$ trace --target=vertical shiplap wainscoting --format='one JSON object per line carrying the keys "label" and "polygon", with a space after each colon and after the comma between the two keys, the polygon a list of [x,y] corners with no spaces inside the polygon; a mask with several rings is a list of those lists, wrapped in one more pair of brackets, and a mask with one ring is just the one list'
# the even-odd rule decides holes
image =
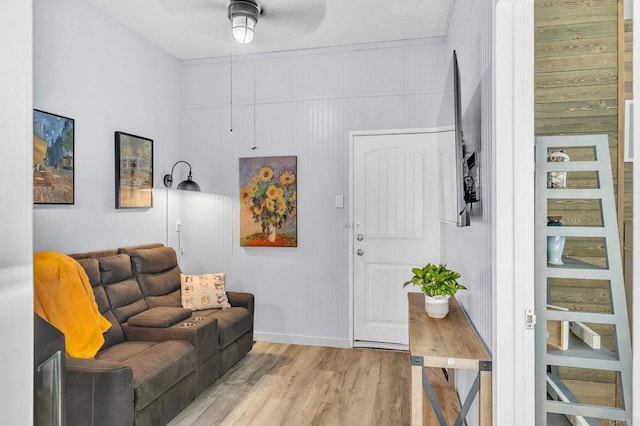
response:
{"label": "vertical shiplap wainscoting", "polygon": [[[449,50],[457,50],[460,71],[464,137],[468,150],[477,152],[479,168],[479,190],[480,202],[473,205],[471,217],[471,227],[459,228],[446,224],[442,225],[443,252],[442,261],[461,273],[463,282],[469,290],[458,293],[458,297],[496,362],[493,341],[495,326],[492,317],[494,296],[493,291],[494,274],[493,265],[496,228],[493,209],[495,193],[494,172],[493,108],[492,57],[493,50],[492,27],[495,6],[493,0],[475,0],[467,2],[456,2],[447,43]],[[466,395],[476,376],[467,372],[461,372],[456,377],[460,395]],[[467,418],[469,424],[477,424],[477,399]],[[494,402],[494,415],[500,410]]]}
{"label": "vertical shiplap wainscoting", "polygon": [[452,22],[451,31],[448,41],[449,50],[456,50],[460,69],[463,132],[467,150],[477,152],[480,176],[479,189],[480,202],[473,205],[471,211],[471,226],[464,228],[443,224],[443,261],[461,273],[463,282],[469,287],[469,291],[464,291],[455,296],[460,299],[487,346],[491,346],[492,337],[492,241],[494,229],[492,218],[493,191],[492,108],[492,57],[491,42],[492,2],[485,0],[475,0],[463,6],[456,4],[457,9]]}
{"label": "vertical shiplap wainscoting", "polygon": [[[349,211],[335,207],[335,195],[345,195],[344,205],[348,207],[349,132],[356,130],[435,127],[449,63],[450,53],[440,38],[351,47],[319,49],[257,55],[255,59],[255,110],[254,106],[253,57],[233,57],[233,133],[230,132],[230,58],[184,61],[182,71],[183,156],[193,165],[195,179],[210,193],[183,199],[182,215],[185,251],[182,269],[190,273],[227,272],[228,289],[250,291],[256,295],[256,336],[258,340],[349,347]],[[239,246],[238,158],[276,155],[297,155],[298,162],[298,248],[255,248]]]}

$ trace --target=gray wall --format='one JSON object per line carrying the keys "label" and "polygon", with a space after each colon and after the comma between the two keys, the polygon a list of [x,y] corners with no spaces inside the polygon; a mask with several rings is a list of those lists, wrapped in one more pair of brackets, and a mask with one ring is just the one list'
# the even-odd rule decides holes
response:
{"label": "gray wall", "polygon": [[[183,204],[182,219],[185,231],[184,269],[190,272],[225,271],[231,288],[252,291],[256,296],[256,337],[264,340],[343,346],[349,345],[349,201],[349,131],[435,127],[447,69],[445,45],[440,39],[341,48],[319,49],[258,55],[256,61],[255,151],[249,150],[253,143],[253,62],[251,56],[234,58],[233,136],[229,131],[229,68],[228,58],[184,62],[182,86],[183,130],[185,149],[203,188],[215,195],[196,194]],[[239,202],[238,161],[240,157],[294,155],[298,156],[298,248],[260,248],[239,246]],[[335,195],[345,195],[345,209],[335,209]]]}
{"label": "gray wall", "polygon": [[[175,205],[163,188],[162,177],[180,157],[181,144],[180,109],[180,62],[98,10],[88,2],[80,0],[34,0],[34,108],[75,119],[75,204],[71,206],[34,205],[34,251],[55,250],[66,253],[153,242],[166,242],[167,205]],[[150,209],[115,209],[114,131],[121,131],[154,139],[154,206]]]}
{"label": "gray wall", "polygon": [[32,409],[33,381],[33,317],[31,195],[32,121],[32,62],[31,58],[32,20],[31,2],[22,0],[6,0],[0,3],[0,54],[3,58],[0,85],[0,133],[2,137],[0,144],[0,180],[3,184],[0,188],[0,233],[2,241],[0,245],[0,333],[3,339],[0,361],[0,398],[2,410],[1,416],[3,424],[28,425],[33,423]]}

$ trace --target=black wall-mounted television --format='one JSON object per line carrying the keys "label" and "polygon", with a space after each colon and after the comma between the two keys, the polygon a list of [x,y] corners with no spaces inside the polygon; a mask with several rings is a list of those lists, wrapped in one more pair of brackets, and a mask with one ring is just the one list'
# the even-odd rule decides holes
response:
{"label": "black wall-mounted television", "polygon": [[[445,209],[448,213],[442,219],[450,223],[455,222],[458,227],[470,226],[470,211],[467,204],[467,191],[465,191],[465,181],[467,174],[465,144],[463,132],[463,114],[461,102],[461,85],[457,54],[454,50],[446,77],[446,81],[438,118],[438,127],[453,127],[454,133],[453,141],[449,140],[454,145],[452,150],[450,144],[446,150],[447,154],[441,154],[441,190],[443,195],[440,200],[448,205]],[[455,209],[455,218],[451,215]]]}
{"label": "black wall-mounted television", "polygon": [[480,202],[480,164],[481,160],[480,149],[481,119],[481,86],[479,82],[475,89],[467,97],[468,102],[463,112],[462,105],[462,87],[457,53],[454,49],[452,55],[438,117],[438,127],[453,128],[454,138],[447,138],[447,148],[440,150],[441,186],[441,202],[445,204],[444,215],[441,209],[441,219],[446,222],[451,223],[455,222],[458,227],[470,226],[470,217],[483,215]]}
{"label": "black wall-mounted television", "polygon": [[466,171],[465,164],[465,146],[462,128],[462,123],[461,90],[460,75],[456,51],[454,49],[449,74],[453,81],[453,98],[455,145],[456,183],[457,219],[456,223],[458,227],[470,226],[470,214],[465,197],[465,177]]}

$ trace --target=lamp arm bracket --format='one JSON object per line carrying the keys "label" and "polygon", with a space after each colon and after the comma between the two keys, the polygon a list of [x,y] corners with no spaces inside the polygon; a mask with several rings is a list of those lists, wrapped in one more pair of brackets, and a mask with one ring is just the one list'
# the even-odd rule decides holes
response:
{"label": "lamp arm bracket", "polygon": [[170,188],[171,188],[173,181],[173,175],[175,167],[180,163],[184,163],[188,165],[189,167],[189,175],[190,177],[192,173],[191,168],[191,166],[189,162],[183,160],[179,160],[173,164],[170,174],[165,174],[163,178],[163,183],[165,187]]}

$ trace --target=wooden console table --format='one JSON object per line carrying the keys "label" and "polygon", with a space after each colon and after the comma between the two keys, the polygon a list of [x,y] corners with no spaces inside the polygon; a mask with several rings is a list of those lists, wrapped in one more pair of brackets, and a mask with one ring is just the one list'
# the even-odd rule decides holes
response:
{"label": "wooden console table", "polygon": [[423,425],[423,386],[429,398],[440,426],[446,426],[446,421],[436,397],[436,393],[425,371],[427,367],[448,369],[448,390],[455,392],[455,381],[454,370],[458,369],[478,371],[477,376],[459,412],[455,425],[461,425],[476,395],[479,394],[479,425],[488,426],[492,424],[492,398],[491,359],[484,345],[464,311],[455,298],[450,298],[450,311],[445,319],[433,319],[426,314],[424,307],[424,293],[408,293],[409,309],[409,342],[411,361],[411,426]]}

